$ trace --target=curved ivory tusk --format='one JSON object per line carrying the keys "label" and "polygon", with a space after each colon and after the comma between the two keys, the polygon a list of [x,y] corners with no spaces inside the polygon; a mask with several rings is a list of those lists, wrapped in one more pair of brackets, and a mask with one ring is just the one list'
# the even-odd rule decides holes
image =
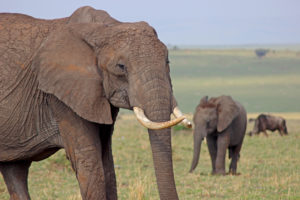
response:
{"label": "curved ivory tusk", "polygon": [[163,129],[168,128],[175,125],[179,123],[183,120],[186,118],[183,116],[176,118],[176,119],[164,122],[153,122],[148,119],[145,115],[143,110],[142,109],[137,107],[133,107],[133,110],[139,122],[144,126],[149,129]]}
{"label": "curved ivory tusk", "polygon": [[188,120],[186,118],[182,113],[178,107],[175,107],[173,111],[174,116],[177,118],[184,116],[184,120],[182,122],[183,125],[188,128],[192,128],[192,123]]}

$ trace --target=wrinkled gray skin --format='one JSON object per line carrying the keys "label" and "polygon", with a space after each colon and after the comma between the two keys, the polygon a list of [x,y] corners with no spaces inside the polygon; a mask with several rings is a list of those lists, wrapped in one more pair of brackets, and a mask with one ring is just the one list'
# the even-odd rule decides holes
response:
{"label": "wrinkled gray skin", "polygon": [[[37,161],[47,158],[61,148],[64,148],[78,179],[81,193],[83,199],[117,199],[116,180],[111,145],[111,138],[115,121],[119,108],[131,109],[135,106],[142,108],[149,119],[153,121],[166,121],[170,119],[171,110],[177,105],[173,95],[168,62],[168,52],[166,47],[158,38],[154,29],[145,22],[131,23],[122,23],[110,17],[106,12],[88,7],[82,7],[67,18],[52,20],[42,20],[19,14],[0,14],[0,148],[0,168],[12,199],[30,199],[28,192],[27,183],[28,170],[32,161]],[[160,199],[178,199],[173,172],[170,128],[161,130],[148,130],[150,139]]]}
{"label": "wrinkled gray skin", "polygon": [[249,119],[249,122],[254,121],[255,121],[255,123],[252,131],[249,132],[250,137],[251,136],[254,134],[258,134],[261,132],[263,132],[264,133],[266,137],[268,137],[267,130],[269,130],[273,132],[277,130],[281,136],[286,135],[288,135],[288,133],[285,119],[279,116],[268,115],[264,114],[260,114],[256,119]]}
{"label": "wrinkled gray skin", "polygon": [[239,158],[247,123],[247,118],[245,109],[241,104],[235,101],[229,96],[222,96],[208,99],[206,95],[201,100],[195,111],[193,119],[195,125],[194,132],[194,148],[192,164],[190,170],[191,173],[196,167],[198,163],[200,154],[201,144],[204,138],[206,137],[208,149],[210,154],[212,165],[212,174],[220,174],[225,175],[225,162],[226,150],[229,149],[229,158],[232,158],[229,168],[229,172],[236,175],[237,166],[237,162]]}

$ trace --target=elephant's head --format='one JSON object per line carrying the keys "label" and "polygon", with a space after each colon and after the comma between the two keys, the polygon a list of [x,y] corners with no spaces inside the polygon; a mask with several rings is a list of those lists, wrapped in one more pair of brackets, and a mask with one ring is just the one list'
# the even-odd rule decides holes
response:
{"label": "elephant's head", "polygon": [[[51,34],[40,48],[32,63],[37,74],[40,89],[47,93],[53,94],[83,118],[90,121],[102,124],[112,124],[111,106],[129,109],[133,109],[137,115],[138,120],[144,125],[148,127],[159,191],[162,199],[176,199],[177,195],[174,181],[172,163],[171,140],[170,127],[183,120],[184,116],[177,107],[173,94],[169,68],[168,52],[166,47],[158,38],[154,29],[145,22],[131,23],[121,23],[115,20],[106,20],[107,22],[96,23],[86,22],[91,19],[85,15],[84,20],[80,20],[80,15],[76,14],[77,18],[61,29]],[[169,120],[172,112],[177,118]],[[101,13],[103,16],[103,11],[96,11]],[[188,126],[190,124],[185,120]]]}
{"label": "elephant's head", "polygon": [[239,112],[239,109],[237,105],[234,101],[230,96],[222,96],[215,98],[210,98],[209,101],[207,95],[201,99],[199,104],[196,108],[193,119],[195,125],[194,132],[194,150],[192,164],[190,170],[191,173],[195,169],[197,165],[199,160],[200,152],[202,141],[207,135],[212,134],[218,134],[225,130],[237,116]]}

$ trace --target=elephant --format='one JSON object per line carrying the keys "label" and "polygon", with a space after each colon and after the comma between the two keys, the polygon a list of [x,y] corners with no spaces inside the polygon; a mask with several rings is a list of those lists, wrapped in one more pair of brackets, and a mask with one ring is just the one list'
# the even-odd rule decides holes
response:
{"label": "elephant", "polygon": [[229,151],[229,158],[231,158],[231,162],[229,168],[229,173],[233,174],[237,174],[237,162],[240,156],[240,152],[245,134],[247,122],[246,110],[240,103],[232,99],[232,97],[223,95],[218,97],[213,97],[208,100],[208,96],[203,97],[200,101],[199,105],[196,107],[193,118],[194,125],[194,139],[193,137],[194,145],[193,158],[190,170],[191,173],[197,166],[199,160],[202,141],[205,137],[206,139],[212,165],[212,174],[225,175],[225,160],[227,147]]}
{"label": "elephant", "polygon": [[[178,107],[172,88],[167,47],[159,40],[155,29],[145,22],[124,23],[113,18],[105,11],[86,6],[78,9],[69,17],[50,20],[38,19],[23,14],[1,13],[0,20],[0,169],[9,192],[11,199],[30,199],[27,182],[29,168],[32,162],[46,159],[60,149],[65,149],[66,154],[76,174],[82,199],[117,199],[116,177],[112,152],[112,135],[116,119],[120,108],[133,110],[138,120],[148,129],[159,195],[161,199],[178,199],[174,178],[171,141],[171,126],[181,122],[190,127],[192,123],[187,120]],[[170,114],[174,114],[175,118],[170,118]]]}
{"label": "elephant", "polygon": [[250,137],[251,136],[254,134],[258,134],[261,132],[263,132],[266,137],[268,137],[266,130],[269,130],[273,132],[277,130],[278,130],[280,135],[282,136],[284,135],[288,135],[287,127],[286,125],[286,121],[283,117],[270,115],[262,114],[261,114],[255,119],[251,118],[250,117],[249,122],[255,121],[255,123],[252,131],[249,132]]}

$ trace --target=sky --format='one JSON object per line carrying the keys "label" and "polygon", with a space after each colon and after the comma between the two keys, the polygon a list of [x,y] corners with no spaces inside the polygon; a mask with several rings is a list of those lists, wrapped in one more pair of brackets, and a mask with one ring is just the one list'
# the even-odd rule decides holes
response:
{"label": "sky", "polygon": [[194,46],[209,45],[246,45],[283,44],[300,44],[300,0],[294,0],[205,0],[149,0],[145,1],[141,0],[93,0],[51,0],[47,1],[39,0],[0,0],[0,12],[9,12],[26,14],[37,18],[50,19],[65,17],[69,16],[79,7],[88,5],[98,9],[107,11],[111,16],[120,21],[127,22],[145,21],[155,28],[161,41],[168,45],[190,45]]}

